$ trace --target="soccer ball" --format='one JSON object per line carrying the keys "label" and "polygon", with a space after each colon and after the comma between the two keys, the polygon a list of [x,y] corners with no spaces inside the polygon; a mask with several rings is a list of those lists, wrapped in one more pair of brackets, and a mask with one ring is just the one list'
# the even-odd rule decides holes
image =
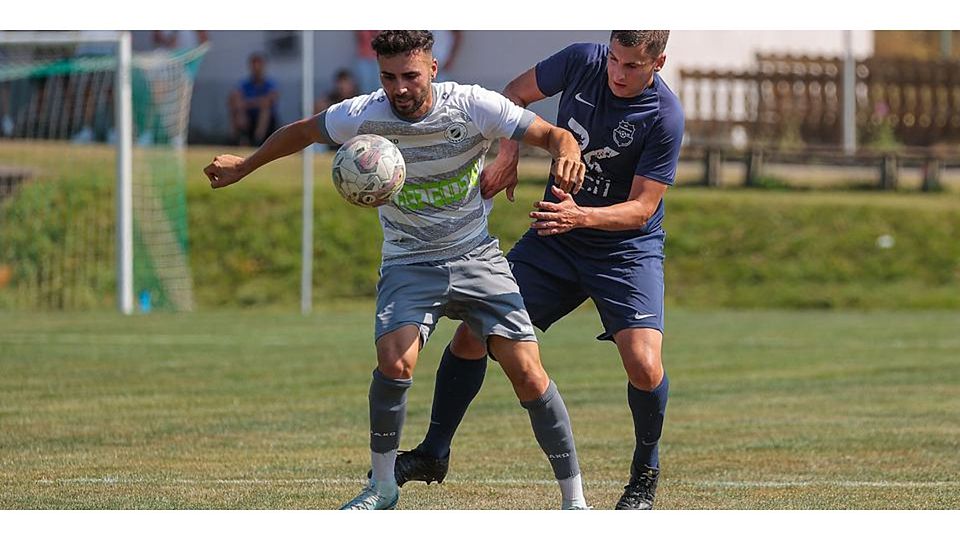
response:
{"label": "soccer ball", "polygon": [[333,160],[332,177],[334,185],[343,198],[354,205],[365,207],[376,207],[385,204],[402,188],[406,174],[404,160],[398,148],[388,140],[380,136],[371,134],[361,134],[345,142],[337,152]]}

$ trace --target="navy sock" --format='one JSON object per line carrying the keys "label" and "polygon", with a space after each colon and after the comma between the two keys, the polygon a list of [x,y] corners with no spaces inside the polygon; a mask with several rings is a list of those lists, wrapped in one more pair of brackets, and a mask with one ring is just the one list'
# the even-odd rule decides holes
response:
{"label": "navy sock", "polygon": [[446,457],[449,453],[452,440],[456,430],[460,424],[469,405],[478,393],[484,380],[487,363],[486,357],[476,360],[468,360],[455,356],[447,346],[437,370],[430,425],[424,440],[418,447],[423,452],[437,458]]}
{"label": "navy sock", "polygon": [[665,372],[661,383],[652,391],[641,391],[628,382],[627,396],[634,422],[636,444],[630,473],[635,476],[638,468],[643,465],[654,468],[659,468],[658,442],[661,436],[668,396],[669,381]]}

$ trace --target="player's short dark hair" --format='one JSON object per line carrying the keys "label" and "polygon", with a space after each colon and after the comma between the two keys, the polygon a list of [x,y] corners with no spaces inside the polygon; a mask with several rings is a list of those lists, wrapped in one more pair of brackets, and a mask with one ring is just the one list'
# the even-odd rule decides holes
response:
{"label": "player's short dark hair", "polygon": [[669,35],[669,30],[616,30],[611,33],[611,41],[616,40],[622,45],[626,47],[636,47],[641,46],[646,54],[653,58],[659,57],[665,50]]}
{"label": "player's short dark hair", "polygon": [[381,32],[372,40],[371,45],[378,56],[391,56],[419,51],[431,52],[434,42],[433,34],[429,31],[403,30],[387,30]]}

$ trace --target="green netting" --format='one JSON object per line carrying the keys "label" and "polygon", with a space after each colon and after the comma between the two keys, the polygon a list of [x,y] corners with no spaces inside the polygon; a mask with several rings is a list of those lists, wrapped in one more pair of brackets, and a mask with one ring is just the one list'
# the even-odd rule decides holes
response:
{"label": "green netting", "polygon": [[[115,56],[72,57],[70,48],[58,47],[54,56],[49,48],[6,50],[0,44],[0,309],[75,309],[110,308],[116,305],[116,206],[115,202],[116,166],[113,87],[117,62]],[[184,145],[186,137],[193,80],[208,46],[190,50],[134,53],[131,78],[134,120],[133,186],[134,218],[134,294],[141,306],[156,310],[188,310],[193,308],[192,279],[189,266]]]}

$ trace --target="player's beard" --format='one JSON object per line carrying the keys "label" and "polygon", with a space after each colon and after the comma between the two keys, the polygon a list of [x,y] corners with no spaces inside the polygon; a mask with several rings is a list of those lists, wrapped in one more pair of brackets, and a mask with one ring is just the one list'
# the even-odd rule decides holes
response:
{"label": "player's beard", "polygon": [[408,95],[410,98],[402,102],[399,102],[396,97],[391,100],[391,105],[394,110],[400,117],[407,118],[414,118],[418,116],[416,113],[422,108],[427,98],[427,92],[431,90],[427,89],[418,95]]}

